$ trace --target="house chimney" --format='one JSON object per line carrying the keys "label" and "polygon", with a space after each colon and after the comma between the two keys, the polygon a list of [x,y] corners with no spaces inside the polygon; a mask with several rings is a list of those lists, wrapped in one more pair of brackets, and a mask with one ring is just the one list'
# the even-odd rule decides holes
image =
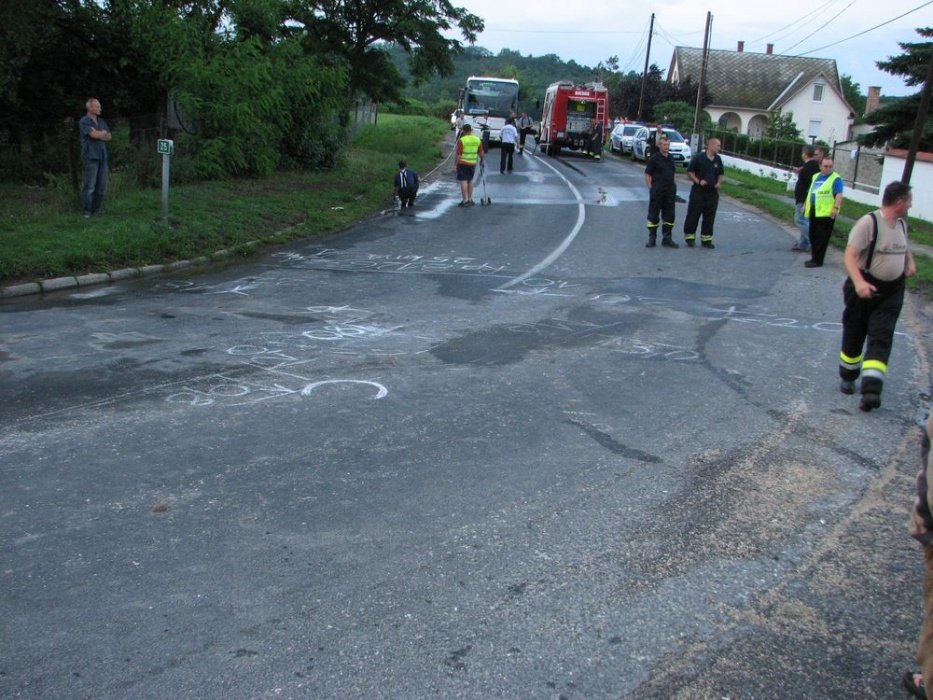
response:
{"label": "house chimney", "polygon": [[869,86],[868,91],[865,109],[865,115],[867,115],[879,107],[881,88],[877,86]]}
{"label": "house chimney", "polygon": [[737,46],[737,52],[743,52],[744,50],[744,41],[738,41]]}
{"label": "house chimney", "polygon": [[771,42],[766,45],[766,54],[768,55],[772,55],[774,46]]}

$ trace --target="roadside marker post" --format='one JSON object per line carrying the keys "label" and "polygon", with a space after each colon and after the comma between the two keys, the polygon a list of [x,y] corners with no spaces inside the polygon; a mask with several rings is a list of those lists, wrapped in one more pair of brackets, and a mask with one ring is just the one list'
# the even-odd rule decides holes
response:
{"label": "roadside marker post", "polygon": [[162,155],[162,191],[161,202],[162,220],[163,224],[168,224],[168,204],[170,173],[170,161],[174,146],[173,140],[165,139],[159,139],[157,142],[157,152]]}

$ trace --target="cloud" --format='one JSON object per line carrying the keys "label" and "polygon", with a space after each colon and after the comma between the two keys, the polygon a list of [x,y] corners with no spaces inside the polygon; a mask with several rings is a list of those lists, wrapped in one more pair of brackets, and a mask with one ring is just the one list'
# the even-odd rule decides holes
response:
{"label": "cloud", "polygon": [[746,41],[745,50],[765,52],[767,43],[774,43],[774,52],[836,59],[840,74],[849,74],[864,90],[870,85],[881,85],[883,94],[909,94],[917,91],[904,85],[901,79],[878,70],[874,62],[902,53],[897,42],[912,42],[920,39],[914,28],[924,25],[924,8],[857,38],[846,39],[924,4],[922,0],[887,0],[881,5],[864,0],[829,0],[821,5],[797,4],[792,11],[786,3],[739,0],[707,0],[706,4],[688,0],[667,0],[648,6],[635,7],[608,0],[592,0],[578,6],[581,11],[576,22],[567,22],[567,0],[544,0],[533,5],[523,2],[504,3],[499,0],[468,0],[463,6],[486,21],[486,29],[476,43],[496,53],[505,47],[527,55],[555,54],[567,61],[593,66],[612,55],[618,56],[623,70],[643,70],[647,31],[652,11],[655,15],[655,33],[652,40],[651,62],[667,70],[675,45],[702,47],[707,10],[713,13],[711,48],[735,50],[738,41]]}

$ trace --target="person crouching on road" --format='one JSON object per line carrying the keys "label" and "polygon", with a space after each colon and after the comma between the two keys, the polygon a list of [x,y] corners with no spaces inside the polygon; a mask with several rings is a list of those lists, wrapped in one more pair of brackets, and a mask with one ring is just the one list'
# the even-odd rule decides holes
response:
{"label": "person crouching on road", "polygon": [[484,151],[481,139],[472,133],[472,126],[465,123],[462,130],[463,134],[457,143],[455,160],[456,164],[456,177],[461,189],[462,200],[458,206],[467,207],[475,205],[472,198],[474,189],[473,181],[477,162],[484,164]]}
{"label": "person crouching on road", "polygon": [[685,241],[689,247],[694,247],[697,228],[702,215],[701,245],[705,248],[713,249],[713,228],[719,200],[719,190],[724,174],[723,162],[718,153],[720,149],[720,141],[715,138],[709,138],[705,152],[696,154],[689,163],[687,173],[693,184],[691,189],[688,207],[684,225]]}
{"label": "person crouching on road", "polygon": [[811,248],[811,260],[805,261],[805,267],[811,268],[822,267],[836,219],[840,212],[843,199],[843,180],[833,169],[833,158],[825,157],[821,160],[820,171],[813,177],[805,203],[804,215],[809,218],[809,233]]}
{"label": "person crouching on road", "polygon": [[916,266],[908,245],[906,218],[912,202],[910,185],[895,180],[884,189],[881,209],[861,217],[851,230],[844,256],[845,267],[848,275],[843,288],[845,307],[842,318],[843,330],[839,372],[841,379],[840,390],[847,395],[855,392],[854,382],[862,375],[860,410],[868,411],[881,406],[881,395],[896,324],[903,304],[906,278],[915,274]]}
{"label": "person crouching on road", "polygon": [[506,172],[506,169],[510,174],[513,170],[513,157],[519,136],[518,131],[514,124],[514,119],[509,117],[500,132],[501,143],[500,148],[501,152],[500,163],[500,174]]}
{"label": "person crouching on road", "polygon": [[903,678],[904,687],[916,698],[926,698],[933,689],[933,682],[928,681],[933,678],[933,511],[933,452],[930,441],[933,437],[933,414],[927,420],[923,430],[921,446],[921,467],[917,475],[914,507],[911,515],[910,533],[923,547],[926,570],[922,591],[923,619],[916,655],[917,661],[920,667],[920,673],[907,672]]}
{"label": "person crouching on road", "polygon": [[394,182],[394,194],[400,201],[402,209],[414,207],[415,200],[419,187],[419,178],[417,173],[407,168],[407,161],[401,160],[399,163],[399,172],[395,175]]}
{"label": "person crouching on road", "polygon": [[676,165],[669,153],[670,140],[663,134],[658,137],[658,150],[651,156],[646,165],[644,178],[649,191],[649,206],[647,222],[649,236],[645,247],[656,247],[657,226],[662,225],[662,246],[672,248],[680,247],[672,239],[675,214],[676,188],[675,177]]}

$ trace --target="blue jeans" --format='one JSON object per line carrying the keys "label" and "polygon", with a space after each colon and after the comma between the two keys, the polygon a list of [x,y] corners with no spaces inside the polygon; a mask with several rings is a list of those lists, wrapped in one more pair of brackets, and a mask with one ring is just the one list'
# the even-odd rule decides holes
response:
{"label": "blue jeans", "polygon": [[809,236],[809,219],[803,216],[804,203],[796,203],[795,208],[794,221],[800,230],[801,234],[797,243],[797,247],[804,250],[809,250],[811,246]]}
{"label": "blue jeans", "polygon": [[84,215],[96,214],[99,210],[108,185],[108,164],[106,160],[85,160],[83,166],[83,185],[81,193],[81,199]]}

